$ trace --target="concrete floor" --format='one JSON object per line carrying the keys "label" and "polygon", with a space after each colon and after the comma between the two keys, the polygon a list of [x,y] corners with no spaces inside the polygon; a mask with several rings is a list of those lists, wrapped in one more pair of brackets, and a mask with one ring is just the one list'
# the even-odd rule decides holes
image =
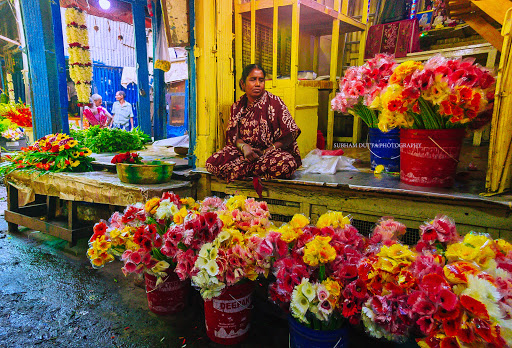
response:
{"label": "concrete floor", "polygon": [[[149,311],[145,291],[132,277],[126,277],[121,273],[121,261],[115,261],[100,270],[92,269],[86,256],[86,240],[81,241],[76,247],[68,248],[66,242],[40,233],[22,228],[19,234],[13,235],[7,234],[7,225],[3,217],[3,211],[6,207],[5,188],[0,186],[0,347],[101,347],[221,347],[221,345],[211,342],[206,335],[202,300],[197,291],[192,290],[185,311],[177,315],[162,317]],[[252,325],[249,338],[244,342],[233,347],[253,348],[260,347],[288,347],[288,325],[284,316],[265,299],[265,289],[259,288],[255,293]],[[393,344],[370,339],[359,330],[352,328],[350,344],[344,347],[393,347]]]}

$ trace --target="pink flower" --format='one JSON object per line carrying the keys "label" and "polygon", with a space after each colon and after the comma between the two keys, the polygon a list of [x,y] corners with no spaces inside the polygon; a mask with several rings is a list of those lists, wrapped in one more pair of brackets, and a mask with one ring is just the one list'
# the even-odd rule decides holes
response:
{"label": "pink flower", "polygon": [[123,269],[122,269],[124,274],[131,273],[135,272],[137,265],[134,263],[129,261],[125,263]]}
{"label": "pink flower", "polygon": [[136,264],[138,264],[140,263],[142,259],[140,254],[137,252],[132,252],[129,257],[130,261]]}
{"label": "pink flower", "polygon": [[434,305],[431,301],[427,300],[420,300],[415,303],[412,307],[412,311],[421,315],[433,315],[436,310],[435,306]]}

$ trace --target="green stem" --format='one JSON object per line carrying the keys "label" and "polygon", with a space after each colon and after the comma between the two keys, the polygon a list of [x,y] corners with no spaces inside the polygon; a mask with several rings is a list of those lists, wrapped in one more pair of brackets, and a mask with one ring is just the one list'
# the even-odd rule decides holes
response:
{"label": "green stem", "polygon": [[326,265],[322,264],[319,267],[319,279],[321,282],[325,280],[325,266]]}

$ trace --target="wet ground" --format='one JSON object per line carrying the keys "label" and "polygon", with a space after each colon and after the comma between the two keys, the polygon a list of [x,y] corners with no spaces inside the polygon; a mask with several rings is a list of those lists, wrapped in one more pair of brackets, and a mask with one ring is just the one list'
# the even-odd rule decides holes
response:
{"label": "wet ground", "polygon": [[[85,255],[85,241],[72,249],[67,249],[64,241],[22,228],[19,234],[11,235],[7,233],[7,225],[3,217],[3,211],[6,207],[4,186],[0,188],[0,347],[96,347],[199,347],[214,348],[223,346],[210,341],[206,335],[202,300],[196,290],[191,292],[186,310],[178,315],[162,317],[150,312],[147,305],[145,290],[130,277],[125,277],[121,271],[121,263],[116,260],[100,270],[92,269]],[[264,347],[273,348],[288,348],[288,326],[286,320],[272,305],[265,301],[263,292],[259,291],[254,300],[253,320],[249,338],[245,342],[233,347],[248,348]],[[350,347],[385,347],[390,345],[369,339],[364,335],[353,331]]]}

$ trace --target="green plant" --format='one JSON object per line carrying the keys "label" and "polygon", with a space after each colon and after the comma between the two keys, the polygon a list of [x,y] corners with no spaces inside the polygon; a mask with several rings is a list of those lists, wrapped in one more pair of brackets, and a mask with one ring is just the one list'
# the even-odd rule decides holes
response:
{"label": "green plant", "polygon": [[71,130],[71,134],[76,140],[80,141],[94,153],[111,152],[124,152],[134,150],[140,150],[144,148],[144,144],[148,141],[149,137],[145,134],[137,127],[130,132],[118,129],[102,128],[98,126],[93,126],[86,130]]}

